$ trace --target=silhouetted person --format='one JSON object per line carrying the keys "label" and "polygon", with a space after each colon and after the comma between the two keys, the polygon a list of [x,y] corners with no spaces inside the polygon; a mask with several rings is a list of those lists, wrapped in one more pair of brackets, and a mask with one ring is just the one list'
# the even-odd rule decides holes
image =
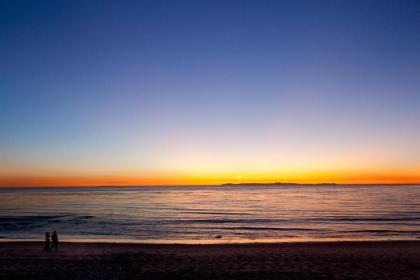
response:
{"label": "silhouetted person", "polygon": [[51,237],[49,232],[46,232],[45,235],[45,244],[43,250],[47,252],[49,252],[50,251]]}
{"label": "silhouetted person", "polygon": [[58,240],[58,236],[56,231],[54,231],[52,235],[52,240],[51,251],[53,248],[56,252],[58,249],[58,245],[59,241]]}

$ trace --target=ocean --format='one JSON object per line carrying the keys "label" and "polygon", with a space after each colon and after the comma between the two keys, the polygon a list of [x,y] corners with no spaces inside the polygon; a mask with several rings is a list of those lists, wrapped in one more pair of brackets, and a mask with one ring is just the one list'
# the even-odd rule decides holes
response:
{"label": "ocean", "polygon": [[0,189],[0,240],[43,240],[45,231],[57,230],[61,240],[80,241],[138,242],[163,243],[217,243],[317,241],[342,240],[412,240],[420,238],[420,186],[407,185],[367,186],[263,186],[252,186],[143,187],[65,188],[28,188]]}

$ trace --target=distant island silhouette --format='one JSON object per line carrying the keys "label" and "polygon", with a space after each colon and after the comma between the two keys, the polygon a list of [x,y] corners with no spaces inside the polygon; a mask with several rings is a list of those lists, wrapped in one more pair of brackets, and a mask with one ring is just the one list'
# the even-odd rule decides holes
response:
{"label": "distant island silhouette", "polygon": [[242,183],[225,183],[220,185],[223,186],[335,186],[338,184],[334,183],[317,183],[313,184],[307,183],[285,183],[281,182],[263,183],[259,183],[246,182]]}

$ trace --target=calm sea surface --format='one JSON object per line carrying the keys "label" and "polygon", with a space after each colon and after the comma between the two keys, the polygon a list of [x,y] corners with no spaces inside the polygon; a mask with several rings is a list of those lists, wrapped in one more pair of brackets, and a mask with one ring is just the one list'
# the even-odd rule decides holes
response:
{"label": "calm sea surface", "polygon": [[420,186],[293,186],[205,187],[198,187],[87,188],[0,189],[0,237],[5,240],[12,239],[43,239],[43,234],[47,231],[57,230],[62,240],[94,240],[148,242],[221,242],[280,241],[355,239],[420,239]]}

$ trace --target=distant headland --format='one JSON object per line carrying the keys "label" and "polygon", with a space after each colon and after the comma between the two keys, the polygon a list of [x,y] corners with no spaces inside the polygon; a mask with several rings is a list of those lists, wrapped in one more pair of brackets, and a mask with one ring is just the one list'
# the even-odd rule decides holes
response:
{"label": "distant headland", "polygon": [[334,183],[317,183],[313,184],[307,183],[285,183],[281,182],[263,183],[259,183],[246,182],[242,183],[229,183],[221,184],[221,186],[335,186],[338,184]]}

